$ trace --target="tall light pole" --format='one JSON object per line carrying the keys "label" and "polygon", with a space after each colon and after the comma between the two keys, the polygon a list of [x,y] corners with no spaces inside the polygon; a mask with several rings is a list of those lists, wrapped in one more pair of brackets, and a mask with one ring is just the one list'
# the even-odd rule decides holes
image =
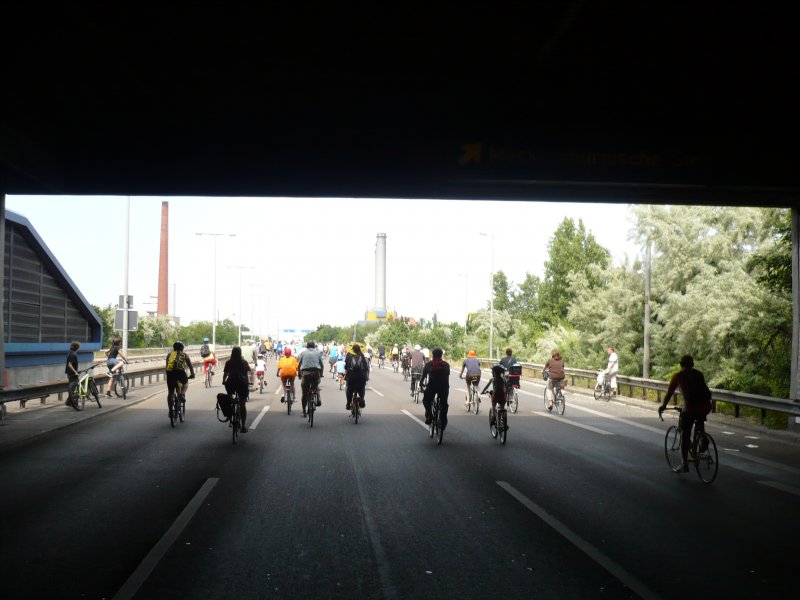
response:
{"label": "tall light pole", "polygon": [[239,315],[238,338],[238,344],[241,348],[242,340],[242,325],[243,317],[242,313],[243,281],[243,271],[246,269],[254,269],[254,267],[246,266],[228,266],[229,269],[238,269],[240,274],[240,283],[239,306]]}
{"label": "tall light pole", "polygon": [[490,277],[490,325],[489,348],[490,359],[493,359],[493,311],[494,289],[494,266],[493,268],[494,260],[494,233],[480,233],[479,235],[490,238],[491,252],[491,257],[490,268],[491,272]]}
{"label": "tall light pole", "polygon": [[216,349],[216,335],[217,313],[217,237],[222,236],[235,237],[237,234],[224,233],[196,232],[195,235],[202,236],[213,236],[214,242],[214,249],[213,254],[214,258],[213,267],[213,307],[212,330],[212,346]]}

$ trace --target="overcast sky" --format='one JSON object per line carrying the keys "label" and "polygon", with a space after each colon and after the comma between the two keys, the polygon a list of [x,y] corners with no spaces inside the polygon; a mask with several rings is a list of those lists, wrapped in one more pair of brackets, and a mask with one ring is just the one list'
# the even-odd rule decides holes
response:
{"label": "overcast sky", "polygon": [[[130,252],[128,289],[140,314],[155,309],[158,281],[161,201],[169,201],[169,306],[183,322],[212,319],[214,298],[214,237],[194,235],[198,232],[235,233],[236,237],[217,237],[217,307],[220,318],[240,319],[264,334],[283,329],[315,329],[319,324],[350,325],[375,304],[375,245],[377,233],[387,233],[386,301],[389,309],[405,316],[430,319],[435,312],[442,321],[463,323],[467,309],[474,310],[488,303],[493,240],[494,270],[503,270],[512,282],[520,283],[528,272],[542,276],[550,238],[564,217],[581,218],[598,242],[609,250],[616,264],[638,252],[638,247],[627,239],[631,226],[629,205],[480,201],[261,198],[170,198],[132,197],[130,203]],[[6,196],[6,208],[27,218],[89,302],[98,306],[115,305],[124,288],[124,249],[127,197]]]}

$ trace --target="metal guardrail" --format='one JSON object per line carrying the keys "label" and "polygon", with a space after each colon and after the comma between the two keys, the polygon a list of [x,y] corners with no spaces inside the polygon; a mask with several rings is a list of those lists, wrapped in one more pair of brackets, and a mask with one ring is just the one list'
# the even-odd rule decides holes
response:
{"label": "metal guardrail", "polygon": [[[712,388],[712,412],[716,410],[716,402],[722,402],[734,406],[734,417],[739,418],[741,406],[759,409],[762,425],[769,411],[794,416],[800,416],[800,403],[792,400]],[[668,382],[627,376],[616,374],[619,393],[631,398],[639,398],[649,401],[648,394],[655,392],[656,400],[660,405],[668,389]],[[583,369],[565,369],[565,375],[574,389],[592,392],[596,382],[597,372]],[[523,376],[533,379],[542,380],[543,364],[521,363],[523,367]],[[495,361],[480,359],[482,367],[490,367]],[[676,404],[680,394],[674,396]],[[626,387],[629,394],[622,394]]]}
{"label": "metal guardrail", "polygon": [[[0,391],[0,419],[4,418],[6,402],[20,401],[20,407],[25,407],[25,403],[30,400],[40,399],[42,404],[46,404],[46,399],[52,395],[57,396],[57,402],[64,402],[68,391],[68,381],[64,379],[59,381],[36,385],[21,387],[17,389]],[[128,379],[130,388],[137,388],[137,379],[140,386],[158,383],[165,375],[165,354],[138,356],[129,360],[125,373]],[[109,378],[107,373],[92,374],[102,394],[105,390],[105,386],[109,384]],[[203,361],[198,352],[188,354],[194,366],[202,368]],[[217,354],[218,361],[226,360],[230,355],[230,348]],[[97,363],[100,368],[105,368],[105,362]],[[86,368],[85,364],[80,368]],[[139,368],[134,367],[139,364]]]}

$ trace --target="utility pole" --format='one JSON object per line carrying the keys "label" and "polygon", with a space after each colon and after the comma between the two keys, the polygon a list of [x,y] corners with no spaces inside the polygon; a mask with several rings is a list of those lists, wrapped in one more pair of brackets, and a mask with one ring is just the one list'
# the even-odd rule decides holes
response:
{"label": "utility pole", "polygon": [[642,377],[649,380],[650,358],[650,349],[649,338],[650,332],[651,310],[650,302],[651,296],[651,241],[648,235],[645,247],[644,278],[644,311],[643,334],[643,362]]}

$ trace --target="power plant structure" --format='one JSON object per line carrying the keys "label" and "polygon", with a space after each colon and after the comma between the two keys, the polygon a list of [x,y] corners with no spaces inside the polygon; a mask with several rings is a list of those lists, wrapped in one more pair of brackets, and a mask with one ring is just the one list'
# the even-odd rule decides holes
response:
{"label": "power plant structure", "polygon": [[158,285],[157,308],[157,315],[168,315],[168,302],[169,298],[168,287],[168,202],[163,200],[161,210],[161,227],[160,246],[159,269]]}
{"label": "power plant structure", "polygon": [[396,319],[396,313],[388,311],[386,301],[386,251],[387,237],[385,233],[378,233],[376,238],[375,257],[375,303],[371,310],[367,311],[365,317],[365,321],[382,321]]}

